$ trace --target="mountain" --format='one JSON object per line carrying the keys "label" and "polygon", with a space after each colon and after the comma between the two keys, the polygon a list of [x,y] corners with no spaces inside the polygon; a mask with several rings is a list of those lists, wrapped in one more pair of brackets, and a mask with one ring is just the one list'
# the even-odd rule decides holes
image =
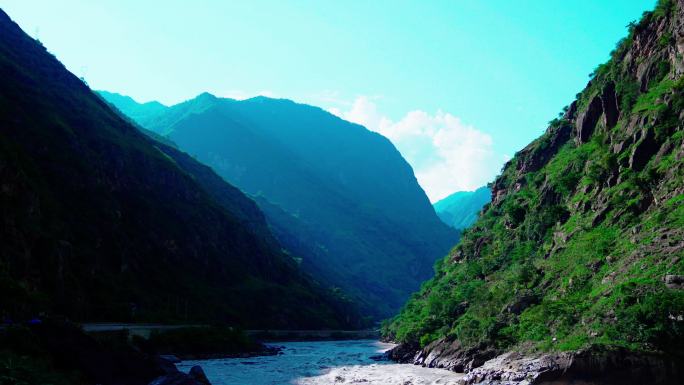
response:
{"label": "mountain", "polygon": [[41,45],[27,35],[0,10],[0,212],[0,314],[5,318],[28,318],[42,313],[63,315],[78,321],[157,321],[226,322],[239,326],[293,328],[342,328],[356,326],[351,306],[335,293],[324,289],[300,271],[293,259],[282,251],[256,204],[209,169],[181,151],[149,138],[115,112]]}
{"label": "mountain", "polygon": [[[614,375],[628,383],[677,383],[682,378],[672,375],[681,365],[684,348],[684,110],[684,1],[659,1],[655,10],[629,26],[629,36],[619,42],[609,61],[597,67],[584,91],[551,123],[545,133],[516,154],[491,186],[493,201],[471,228],[464,232],[460,244],[437,265],[436,275],[406,304],[400,315],[384,326],[385,335],[404,344],[396,353],[411,361],[417,351],[416,362],[474,373],[465,382],[492,377],[497,367],[500,378],[532,379],[567,371],[588,375]],[[499,357],[500,366],[494,361],[475,371],[488,359],[510,350],[532,355],[552,351],[543,360],[524,364],[514,356]]]}
{"label": "mountain", "polygon": [[128,115],[135,121],[145,121],[155,116],[166,109],[167,107],[160,103],[155,101],[142,104],[139,104],[129,97],[114,93],[109,93],[105,91],[99,91],[98,93],[102,95],[105,99],[118,106],[124,106],[129,113]]}
{"label": "mountain", "polygon": [[[193,99],[167,108],[165,112],[137,120],[140,125],[153,132],[164,135],[182,149],[213,168],[222,177],[255,198],[281,242],[292,255],[302,259],[302,267],[327,283],[339,287],[359,301],[377,317],[385,317],[395,313],[411,292],[433,273],[433,263],[446,253],[457,240],[457,233],[441,223],[416,180],[411,168],[387,139],[360,126],[343,120],[321,109],[287,100],[258,97],[242,101],[221,98],[205,93]],[[117,104],[121,97],[111,98],[103,92],[104,97],[133,119],[140,106],[130,108],[127,103]]]}
{"label": "mountain", "polygon": [[457,192],[433,204],[433,206],[439,218],[446,224],[458,230],[462,230],[471,226],[476,220],[483,206],[491,201],[491,192],[489,188],[485,186],[472,191],[463,191]]}

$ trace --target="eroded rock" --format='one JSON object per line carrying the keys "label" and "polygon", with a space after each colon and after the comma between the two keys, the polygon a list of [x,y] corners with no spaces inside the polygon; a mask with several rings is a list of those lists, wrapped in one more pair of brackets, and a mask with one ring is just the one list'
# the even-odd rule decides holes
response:
{"label": "eroded rock", "polygon": [[684,275],[673,275],[669,274],[664,276],[664,281],[667,287],[671,289],[677,289],[679,290],[684,289]]}
{"label": "eroded rock", "polygon": [[601,97],[602,107],[604,115],[604,123],[606,127],[610,129],[615,126],[619,118],[619,114],[618,101],[617,96],[615,90],[615,86],[613,82],[608,82],[604,88]]}
{"label": "eroded rock", "polygon": [[658,152],[659,146],[655,139],[655,136],[652,129],[645,129],[642,132],[641,139],[633,148],[629,161],[629,167],[636,171],[641,171],[652,157]]}
{"label": "eroded rock", "polygon": [[585,143],[587,142],[593,133],[603,111],[603,105],[600,96],[595,96],[584,111],[580,112],[576,122],[576,140],[578,144]]}

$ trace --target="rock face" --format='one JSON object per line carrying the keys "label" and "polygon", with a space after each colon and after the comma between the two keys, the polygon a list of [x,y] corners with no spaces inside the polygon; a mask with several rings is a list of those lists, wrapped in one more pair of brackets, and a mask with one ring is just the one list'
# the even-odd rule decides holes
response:
{"label": "rock face", "polygon": [[384,330],[386,337],[403,343],[391,357],[422,365],[440,367],[466,372],[465,383],[521,384],[542,383],[672,384],[680,382],[684,350],[684,159],[684,0],[662,1],[630,28],[629,36],[618,44],[609,61],[599,67],[583,92],[552,122],[546,133],[518,152],[492,184],[492,201],[447,258],[437,264],[435,274]]}
{"label": "rock face", "polygon": [[602,101],[599,96],[595,96],[591,100],[587,108],[579,114],[576,123],[576,139],[578,143],[586,143],[593,133],[601,115],[603,112]]}
{"label": "rock face", "polygon": [[616,93],[615,88],[615,84],[612,82],[608,82],[604,88],[601,95],[602,108],[604,115],[604,123],[605,127],[609,129],[614,127],[617,122],[619,118],[619,104]]}
{"label": "rock face", "polygon": [[593,97],[586,108],[577,116],[576,123],[576,140],[579,144],[587,142],[595,130],[598,123],[601,122],[606,129],[614,128],[619,118],[619,103],[614,84],[611,80],[604,85],[600,94]]}
{"label": "rock face", "polygon": [[542,385],[601,384],[630,385],[653,384],[678,384],[683,374],[682,366],[683,362],[656,355],[646,354],[642,355],[623,350],[611,351],[588,351],[571,352],[533,356],[526,356],[519,353],[506,353],[486,362],[480,367],[471,371],[459,382],[463,385],[486,384],[491,385],[528,385],[538,384]]}
{"label": "rock face", "polygon": [[629,167],[634,170],[639,171],[643,170],[647,163],[657,152],[661,144],[656,141],[654,131],[645,127],[639,135],[641,139],[633,146],[633,149],[629,159]]}
{"label": "rock face", "polygon": [[400,345],[388,352],[388,357],[397,362],[414,364],[434,368],[440,368],[467,373],[458,383],[462,385],[486,384],[491,385],[521,385],[544,384],[550,385],[593,384],[609,385],[678,384],[684,372],[684,360],[651,353],[636,353],[623,349],[607,350],[595,349],[547,354],[523,354],[519,352],[509,352],[497,355],[494,350],[482,349],[462,349],[456,341],[439,341],[428,346],[417,353],[406,346]]}

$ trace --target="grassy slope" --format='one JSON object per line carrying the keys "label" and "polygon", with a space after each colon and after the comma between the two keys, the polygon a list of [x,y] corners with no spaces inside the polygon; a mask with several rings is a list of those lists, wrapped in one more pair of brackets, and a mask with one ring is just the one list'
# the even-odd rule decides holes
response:
{"label": "grassy slope", "polygon": [[[465,347],[486,346],[504,349],[523,347],[546,350],[572,350],[593,344],[682,353],[684,342],[684,291],[668,288],[662,280],[666,274],[684,274],[684,150],[681,114],[684,103],[684,81],[678,76],[671,60],[680,61],[672,33],[675,18],[682,18],[675,2],[661,1],[654,12],[645,14],[641,22],[630,27],[630,36],[619,43],[609,62],[599,66],[587,88],[577,98],[578,113],[571,111],[552,121],[549,131],[516,155],[493,185],[494,191],[502,193],[502,199],[489,206],[451,254],[436,265],[436,273],[406,305],[401,314],[384,325],[384,335],[402,342],[419,342],[422,346],[441,337],[457,338]],[[586,110],[591,101],[611,82],[615,85],[621,116],[613,128],[600,121],[593,135],[584,143],[574,139],[574,120]],[[648,74],[637,81],[637,69],[643,62]]]}

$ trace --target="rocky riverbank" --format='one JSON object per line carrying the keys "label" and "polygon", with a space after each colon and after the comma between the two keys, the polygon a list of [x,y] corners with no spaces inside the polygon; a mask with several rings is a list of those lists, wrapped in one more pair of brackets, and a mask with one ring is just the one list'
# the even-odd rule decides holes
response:
{"label": "rocky riverbank", "polygon": [[596,384],[635,385],[650,384],[667,385],[681,384],[684,373],[684,359],[662,353],[649,353],[635,352],[624,349],[607,349],[595,347],[577,351],[553,353],[524,353],[513,351],[502,353],[490,348],[462,349],[457,341],[439,340],[421,349],[414,345],[407,344],[399,345],[387,353],[388,357],[394,361],[434,368],[442,368],[465,374],[458,382],[462,385],[487,384],[492,385],[525,385],[542,384],[551,385],[579,384],[589,385]]}

